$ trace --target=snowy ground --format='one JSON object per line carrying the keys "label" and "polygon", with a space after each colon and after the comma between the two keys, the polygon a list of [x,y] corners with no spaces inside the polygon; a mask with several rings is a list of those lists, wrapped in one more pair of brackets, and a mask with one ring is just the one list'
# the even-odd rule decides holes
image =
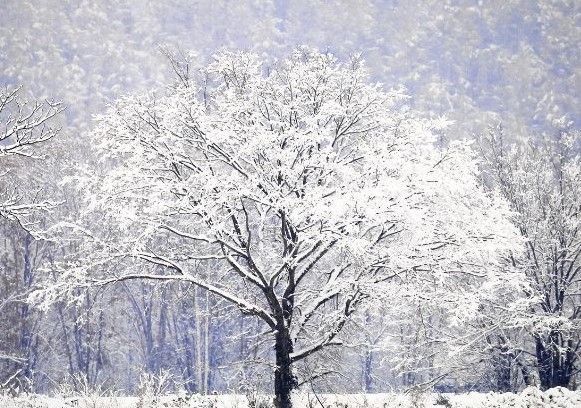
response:
{"label": "snowy ground", "polygon": [[[322,395],[306,394],[297,397],[296,406],[300,408],[392,408],[503,408],[507,407],[518,408],[543,408],[547,407],[564,408],[581,408],[581,391],[572,391],[562,388],[556,388],[543,392],[531,387],[518,394],[479,393],[457,394],[378,394]],[[201,396],[195,395],[188,397],[167,396],[155,398],[150,396],[138,397],[105,397],[89,396],[81,398],[57,398],[33,395],[14,398],[0,395],[0,408],[68,408],[72,407],[87,408],[234,408],[268,408],[272,407],[267,396],[251,396],[250,401],[246,396],[236,395]]]}

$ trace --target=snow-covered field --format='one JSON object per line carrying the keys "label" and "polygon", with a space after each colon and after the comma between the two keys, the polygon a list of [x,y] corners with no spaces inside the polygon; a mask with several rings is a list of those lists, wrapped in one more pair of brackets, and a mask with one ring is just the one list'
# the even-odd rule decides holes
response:
{"label": "snow-covered field", "polygon": [[[530,386],[519,394],[505,393],[427,394],[370,394],[324,395],[304,394],[296,397],[296,406],[300,408],[314,408],[318,407],[331,408],[435,408],[439,407],[448,408],[543,408],[547,407],[564,408],[581,408],[581,391],[572,391],[562,388],[556,388],[543,392]],[[0,396],[0,408],[67,408],[71,407],[88,408],[232,408],[268,408],[273,407],[268,396],[254,396],[248,397],[240,395],[193,396],[181,397],[175,396],[153,397],[149,396],[135,397],[109,397],[87,396],[79,398],[59,398],[33,395],[17,397]]]}

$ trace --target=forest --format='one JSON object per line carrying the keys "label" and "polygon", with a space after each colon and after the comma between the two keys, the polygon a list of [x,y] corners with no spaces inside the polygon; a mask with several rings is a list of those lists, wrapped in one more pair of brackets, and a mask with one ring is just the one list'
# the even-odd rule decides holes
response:
{"label": "forest", "polygon": [[0,406],[14,407],[348,407],[424,407],[576,406],[581,403],[581,176],[581,138],[579,104],[581,4],[574,0],[240,0],[128,0],[0,0]]}

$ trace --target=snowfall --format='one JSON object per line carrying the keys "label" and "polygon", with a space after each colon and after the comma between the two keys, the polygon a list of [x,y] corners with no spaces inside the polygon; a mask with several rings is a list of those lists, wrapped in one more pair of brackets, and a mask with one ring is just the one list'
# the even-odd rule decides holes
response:
{"label": "snowfall", "polygon": [[[295,406],[299,408],[336,408],[436,408],[440,407],[447,408],[538,408],[551,407],[568,408],[581,407],[581,391],[573,391],[558,387],[542,392],[538,388],[528,387],[518,394],[508,393],[484,393],[446,394],[424,393],[392,394],[356,394],[334,395],[326,394],[318,395],[310,393],[295,396]],[[71,407],[88,408],[224,408],[270,408],[272,397],[261,395],[220,395],[204,396],[198,395],[168,396],[112,397],[89,395],[81,397],[50,397],[38,395],[31,395],[12,397],[0,395],[0,408],[67,408]]]}

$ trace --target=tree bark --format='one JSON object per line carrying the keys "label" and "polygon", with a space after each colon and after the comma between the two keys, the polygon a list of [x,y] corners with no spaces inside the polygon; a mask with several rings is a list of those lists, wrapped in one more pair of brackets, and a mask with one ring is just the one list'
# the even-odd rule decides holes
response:
{"label": "tree bark", "polygon": [[[574,358],[570,347],[572,342],[569,341],[565,342],[560,341],[560,333],[556,332],[551,332],[548,339],[549,344],[546,344],[539,334],[535,336],[537,362],[541,389],[546,390],[557,386],[569,388],[573,371]],[[564,354],[561,349],[565,350]]]}
{"label": "tree bark", "polygon": [[373,378],[372,374],[373,360],[373,351],[369,348],[365,351],[364,358],[364,371],[363,375],[364,379],[364,388],[366,393],[372,392],[373,386]]}
{"label": "tree bark", "polygon": [[293,350],[292,340],[288,331],[284,324],[280,324],[276,334],[275,347],[276,360],[275,381],[275,408],[292,408],[291,393],[297,387],[298,383],[292,371],[292,363],[291,354]]}

